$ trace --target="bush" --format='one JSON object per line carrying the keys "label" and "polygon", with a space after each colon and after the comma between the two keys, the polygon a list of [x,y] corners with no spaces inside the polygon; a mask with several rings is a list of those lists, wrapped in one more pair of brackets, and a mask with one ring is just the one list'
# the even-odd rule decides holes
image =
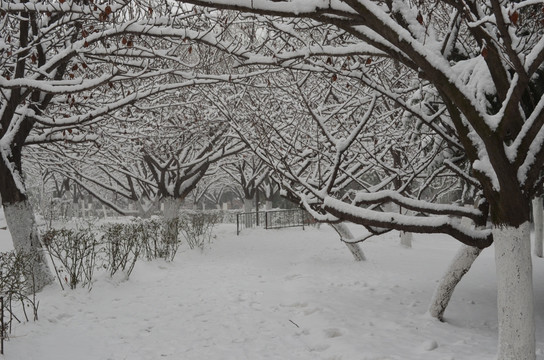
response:
{"label": "bush", "polygon": [[129,224],[123,224],[117,223],[105,225],[103,228],[102,244],[105,255],[105,262],[104,267],[107,268],[111,277],[120,270],[124,272],[127,279],[130,275],[141,252],[144,241],[144,231],[142,223],[133,222]]}
{"label": "bush", "polygon": [[[29,321],[28,309],[32,310],[33,321],[38,319],[38,308],[39,304],[36,299],[35,293],[34,279],[32,275],[32,265],[34,262],[33,255],[28,253],[11,251],[9,252],[0,252],[0,295],[4,300],[4,310],[7,311],[8,316],[5,320],[4,331],[10,332],[13,320],[21,323],[24,315],[25,321]],[[1,334],[5,338],[7,334]]]}
{"label": "bush", "polygon": [[121,270],[128,278],[132,272],[139,257],[144,253],[147,260],[161,258],[171,262],[176,255],[181,242],[179,234],[181,232],[191,249],[198,248],[203,249],[206,243],[211,242],[213,227],[222,219],[223,213],[217,212],[204,212],[185,213],[181,217],[167,220],[156,218],[143,220],[137,219],[129,223],[114,223],[105,225],[101,228],[102,234],[100,241],[96,241],[92,223],[83,228],[74,230],[65,228],[48,230],[42,237],[45,246],[49,253],[60,284],[64,290],[63,284],[67,284],[71,289],[75,289],[78,285],[91,288],[92,284],[94,271],[97,266],[108,270],[111,277]]}
{"label": "bush", "polygon": [[206,243],[210,243],[213,233],[213,229],[216,224],[222,220],[223,214],[217,210],[213,212],[189,212],[182,214],[179,220],[179,228],[191,249],[198,248],[203,250]]}
{"label": "bush", "polygon": [[141,232],[143,249],[147,260],[151,260],[161,257],[158,255],[162,254],[161,247],[161,222],[156,218],[152,218],[154,219],[137,220],[139,224]]}
{"label": "bush", "polygon": [[98,248],[97,247],[98,243],[91,228],[75,230],[62,228],[49,230],[44,234],[43,239],[44,244],[50,255],[61,286],[64,289],[62,280],[74,290],[78,284],[91,288]]}
{"label": "bush", "polygon": [[161,237],[159,253],[159,257],[164,259],[168,261],[173,261],[174,258],[181,243],[179,236],[179,223],[180,223],[178,218],[174,218],[172,219],[163,219],[161,226]]}
{"label": "bush", "polygon": [[167,220],[158,218],[154,218],[149,220],[143,220],[140,222],[146,256],[148,260],[159,258],[163,258],[167,261],[172,261],[177,253],[180,244],[179,235],[179,223],[178,219]]}

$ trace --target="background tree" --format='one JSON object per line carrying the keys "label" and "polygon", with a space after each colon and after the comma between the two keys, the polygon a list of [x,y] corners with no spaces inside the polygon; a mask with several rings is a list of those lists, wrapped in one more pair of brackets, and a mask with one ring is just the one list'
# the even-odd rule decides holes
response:
{"label": "background tree", "polygon": [[35,276],[38,289],[50,281],[52,277],[41,254],[32,208],[28,202],[22,169],[22,149],[26,144],[59,141],[80,141],[97,130],[110,114],[137,101],[202,83],[208,84],[220,81],[236,82],[241,76],[236,74],[198,73],[201,60],[193,47],[195,41],[229,52],[229,43],[219,39],[223,35],[209,32],[206,27],[208,15],[164,2],[151,6],[147,3],[129,0],[113,4],[76,1],[71,0],[60,3],[42,3],[3,1],[0,5],[1,26],[0,31],[0,62],[1,66],[0,89],[2,97],[0,108],[0,192],[8,224],[17,250],[35,253]]}
{"label": "background tree", "polygon": [[279,191],[279,187],[277,183],[269,176],[265,178],[261,185],[261,189],[264,197],[265,203],[265,209],[270,211],[273,207],[273,198]]}
{"label": "background tree", "polygon": [[236,158],[229,162],[228,166],[224,167],[223,170],[230,176],[232,180],[238,184],[243,193],[244,208],[244,212],[251,212],[254,207],[259,188],[267,175],[267,169],[262,161],[258,158],[249,154],[247,152],[241,154]]}
{"label": "background tree", "polygon": [[230,189],[230,185],[229,179],[227,175],[217,170],[213,179],[204,196],[207,200],[213,204],[215,208],[219,210],[222,209],[222,205],[226,202],[226,195]]}

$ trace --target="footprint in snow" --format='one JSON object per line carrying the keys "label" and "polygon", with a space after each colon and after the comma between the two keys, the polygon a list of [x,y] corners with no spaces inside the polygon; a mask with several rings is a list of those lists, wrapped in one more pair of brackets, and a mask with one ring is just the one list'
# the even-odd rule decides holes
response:
{"label": "footprint in snow", "polygon": [[302,277],[302,275],[298,274],[293,274],[289,275],[284,278],[286,280],[290,280],[288,281],[292,280]]}
{"label": "footprint in snow", "polygon": [[73,317],[73,315],[65,313],[62,313],[56,316],[56,320],[62,320],[69,319]]}
{"label": "footprint in snow", "polygon": [[250,307],[255,310],[262,310],[263,308],[263,306],[259,303],[254,301],[250,303]]}
{"label": "footprint in snow", "polygon": [[303,310],[305,311],[303,312],[305,316],[311,315],[312,314],[316,312],[320,312],[323,310],[320,308],[314,308],[310,309]]}
{"label": "footprint in snow", "polygon": [[323,344],[319,344],[309,347],[310,352],[321,352],[327,350],[330,346],[331,345]]}
{"label": "footprint in snow", "polygon": [[69,319],[74,316],[69,314],[63,313],[52,318],[46,319],[51,323],[57,323],[58,321],[62,321],[68,319]]}
{"label": "footprint in snow", "polygon": [[334,338],[339,337],[343,335],[343,332],[339,329],[335,328],[331,328],[329,329],[325,329],[324,332],[327,338]]}
{"label": "footprint in snow", "polygon": [[424,351],[432,351],[436,349],[438,347],[438,343],[434,340],[427,340],[420,345],[420,349]]}
{"label": "footprint in snow", "polygon": [[306,302],[294,302],[296,303],[288,304],[280,304],[281,307],[290,307],[299,308],[303,308],[308,306],[308,303]]}

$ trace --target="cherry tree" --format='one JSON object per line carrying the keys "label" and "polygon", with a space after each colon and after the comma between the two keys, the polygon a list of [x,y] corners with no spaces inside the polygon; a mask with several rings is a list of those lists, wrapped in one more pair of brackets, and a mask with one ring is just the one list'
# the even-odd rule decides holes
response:
{"label": "cherry tree", "polygon": [[231,160],[223,169],[239,187],[243,193],[244,207],[244,212],[251,212],[259,188],[267,176],[267,169],[264,163],[257,157],[251,155],[246,152],[241,154],[236,158]]}
{"label": "cherry tree", "polygon": [[44,151],[43,146],[26,146],[23,153],[26,184],[28,191],[29,198],[37,212],[51,223],[53,220],[66,219],[77,215],[78,211],[78,206],[85,197],[86,191],[76,181],[72,181],[70,177],[57,171],[58,166],[51,166],[52,164],[67,163],[69,158],[58,159],[56,151]]}
{"label": "cherry tree", "polygon": [[[297,66],[311,70],[316,62],[323,68],[337,66],[342,75],[355,78],[401,106],[451,147],[462,153],[468,168],[463,169],[450,160],[445,162],[454,173],[481,190],[483,200],[478,210],[451,205],[442,205],[409,197],[398,191],[360,191],[350,197],[339,197],[333,192],[335,181],[324,187],[306,186],[312,195],[312,201],[330,215],[370,227],[428,233],[444,232],[468,245],[483,248],[494,242],[498,281],[499,359],[535,359],[535,346],[531,257],[529,235],[530,202],[542,186],[544,100],[542,96],[544,49],[542,1],[487,1],[448,0],[437,2],[370,1],[366,0],[321,1],[213,0],[189,0],[185,2],[269,16],[262,23],[270,26],[267,36],[280,44],[257,53],[247,63]],[[423,111],[406,102],[404,93],[387,87],[367,76],[363,64],[350,61],[342,70],[341,65],[355,55],[391,59],[419,77],[422,90],[436,97],[437,101]],[[422,217],[374,211],[370,206],[390,202],[427,215]],[[356,140],[332,137],[328,140],[337,148],[337,154],[344,155],[344,149]],[[477,226],[472,229],[463,228],[445,214],[471,218]],[[300,34],[320,26],[323,36],[307,41],[308,37]],[[489,214],[489,227],[483,227]],[[347,39],[333,43],[329,39]]]}
{"label": "cherry tree", "polygon": [[[214,175],[213,179],[210,179],[210,184],[205,192],[204,197],[213,204],[214,204],[216,209],[220,210],[222,207],[222,205],[225,201],[225,195],[229,192],[230,188],[230,183],[227,175],[217,171]],[[221,164],[218,165],[221,166]]]}
{"label": "cherry tree", "polygon": [[[235,97],[236,107],[220,100],[215,102],[231,121],[232,125],[253,150],[256,156],[267,168],[267,179],[280,187],[283,195],[296,204],[304,204],[317,220],[331,223],[357,260],[364,260],[364,255],[357,244],[357,241],[347,227],[337,219],[332,220],[324,217],[313,209],[303,198],[310,196],[301,185],[307,181],[315,185],[327,183],[326,177],[330,166],[330,159],[336,156],[327,152],[330,148],[326,138],[320,136],[322,132],[302,104],[324,104],[329,110],[335,108],[338,97],[346,97],[346,91],[342,90],[336,95],[328,79],[320,82],[321,77],[312,78],[303,76],[299,79],[291,79],[287,76],[276,77],[277,73],[274,78],[266,77],[252,82],[251,95],[244,101],[239,101]],[[353,101],[354,97],[349,95],[347,101],[332,112],[340,118],[355,117],[371,97],[362,101]],[[338,135],[354,124],[351,119],[349,123],[339,127],[338,117],[330,124]],[[299,93],[305,83],[308,87],[308,93],[312,93],[313,99],[293,96]],[[338,191],[352,183],[350,177],[344,177],[343,185],[334,186]],[[320,125],[329,126],[324,120]],[[321,89],[316,82],[325,87]]]}
{"label": "cherry tree", "polygon": [[[50,167],[84,188],[101,202],[121,214],[130,214],[133,210],[124,208],[111,199],[120,197],[135,203],[141,216],[149,216],[151,211],[156,211],[160,200],[176,199],[173,203],[179,205],[189,193],[199,191],[201,197],[212,182],[201,183],[204,176],[210,177],[218,169],[215,163],[244,149],[244,145],[232,134],[227,124],[210,111],[201,98],[183,102],[178,101],[175,105],[163,106],[155,106],[157,99],[148,105],[149,99],[135,106],[138,110],[132,110],[133,118],[129,121],[111,121],[103,126],[101,136],[95,143],[76,146],[63,145],[54,147],[57,159],[51,162]],[[49,153],[53,151],[53,144],[48,144]],[[176,95],[177,100],[182,96]],[[91,153],[89,147],[94,149]]]}
{"label": "cherry tree", "polygon": [[277,183],[269,176],[262,182],[261,187],[261,189],[265,199],[265,208],[266,210],[270,210],[273,208],[272,203],[272,199],[279,191],[279,187]]}
{"label": "cherry tree", "polygon": [[[324,216],[325,211],[315,196],[315,192],[332,191],[336,197],[347,199],[359,192],[376,192],[392,189],[406,197],[421,199],[430,202],[467,201],[474,195],[476,187],[463,179],[471,177],[461,169],[467,167],[464,155],[447,138],[442,138],[423,128],[415,116],[361,85],[359,79],[351,79],[324,67],[319,75],[310,75],[306,72],[294,71],[280,79],[267,79],[262,82],[268,85],[252,93],[251,102],[243,113],[231,116],[233,125],[254,150],[273,170],[278,177],[284,192],[292,201],[304,204],[319,221],[331,223],[348,246],[364,241],[371,236],[384,233],[388,228],[367,226],[369,233],[358,237],[353,236],[346,227],[340,228],[339,217]],[[441,319],[456,284],[468,270],[478,254],[472,246],[463,245],[450,268],[455,276],[445,276],[436,293],[430,311],[433,316]],[[365,64],[367,75],[391,87],[398,81],[398,73],[394,61],[375,61],[373,65]],[[429,211],[424,208],[410,208],[386,198],[370,205],[373,211],[400,213],[414,211],[420,215]],[[435,96],[417,91],[407,99],[423,111],[430,102],[436,102]],[[442,134],[450,131],[446,123],[436,127]],[[404,226],[397,227],[405,237],[410,234]],[[463,228],[455,223],[453,232]],[[431,233],[445,230],[429,229]],[[404,83],[410,80],[408,76],[403,78]],[[477,222],[485,222],[483,215]],[[232,107],[240,112],[241,106]],[[405,87],[402,93],[410,93]],[[333,190],[323,189],[330,185]],[[467,233],[460,235],[466,239]],[[451,215],[460,216],[453,211]]]}
{"label": "cherry tree", "polygon": [[236,53],[225,33],[210,32],[208,28],[209,14],[166,2],[153,4],[129,0],[112,3],[90,1],[69,0],[58,2],[30,2],[4,1],[0,3],[0,61],[1,65],[0,88],[2,95],[0,110],[0,192],[8,224],[17,250],[28,251],[36,254],[35,278],[38,289],[53,279],[40,252],[40,244],[22,173],[22,153],[24,145],[62,141],[84,141],[112,117],[130,118],[130,114],[122,114],[117,111],[144,99],[153,98],[165,92],[175,92],[195,85],[229,81],[234,83],[249,76],[231,71],[225,74],[204,69],[201,64],[207,57],[200,55],[197,46],[214,48],[225,53]]}
{"label": "cherry tree", "polygon": [[87,154],[83,157],[73,153],[74,149],[58,148],[54,149],[49,146],[43,150],[50,158],[48,165],[52,172],[58,173],[64,178],[84,190],[103,205],[113,210],[120,215],[133,215],[135,210],[140,217],[147,218],[157,209],[160,198],[157,185],[151,177],[151,173],[140,155],[132,157],[130,152],[121,153],[117,150],[103,148],[91,155]]}

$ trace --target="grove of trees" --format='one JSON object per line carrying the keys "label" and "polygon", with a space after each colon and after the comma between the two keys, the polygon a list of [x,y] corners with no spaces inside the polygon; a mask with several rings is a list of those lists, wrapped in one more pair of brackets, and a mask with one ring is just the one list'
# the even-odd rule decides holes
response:
{"label": "grove of trees", "polygon": [[[190,96],[180,96],[183,89],[225,81],[235,83],[252,74],[214,73],[204,61],[210,54],[209,47],[228,48],[229,44],[210,34],[206,26],[206,15],[166,3],[153,5],[136,1],[122,1],[115,4],[73,1],[35,3],[31,2],[5,1],[0,4],[1,27],[0,32],[1,69],[0,88],[2,95],[0,111],[0,192],[7,222],[17,249],[36,254],[35,278],[38,289],[51,281],[52,277],[41,254],[32,208],[28,200],[22,168],[22,154],[25,146],[55,143],[65,144],[95,141],[111,130],[114,123],[125,122],[127,126],[140,118],[154,114],[143,104],[144,99],[151,107],[184,104]],[[141,108],[131,106],[138,102]],[[229,60],[222,56],[222,62]]]}
{"label": "grove of trees", "polygon": [[[530,228],[531,200],[542,195],[544,154],[544,1],[420,0],[190,0],[147,3],[127,0],[114,2],[60,0],[40,2],[1,1],[0,51],[2,104],[0,110],[0,196],[16,249],[36,251],[36,276],[43,287],[51,276],[40,254],[39,238],[26,190],[22,164],[25,146],[35,159],[46,158],[55,173],[95,193],[105,203],[115,207],[101,191],[120,194],[141,203],[159,198],[184,198],[221,162],[222,171],[239,183],[248,207],[261,185],[278,186],[282,195],[308,210],[316,220],[333,224],[343,239],[353,244],[392,230],[414,233],[445,233],[463,243],[438,291],[436,316],[440,317],[456,284],[482,249],[494,244],[498,283],[499,359],[536,359]],[[368,233],[354,236],[342,225],[345,220],[364,226]]]}

